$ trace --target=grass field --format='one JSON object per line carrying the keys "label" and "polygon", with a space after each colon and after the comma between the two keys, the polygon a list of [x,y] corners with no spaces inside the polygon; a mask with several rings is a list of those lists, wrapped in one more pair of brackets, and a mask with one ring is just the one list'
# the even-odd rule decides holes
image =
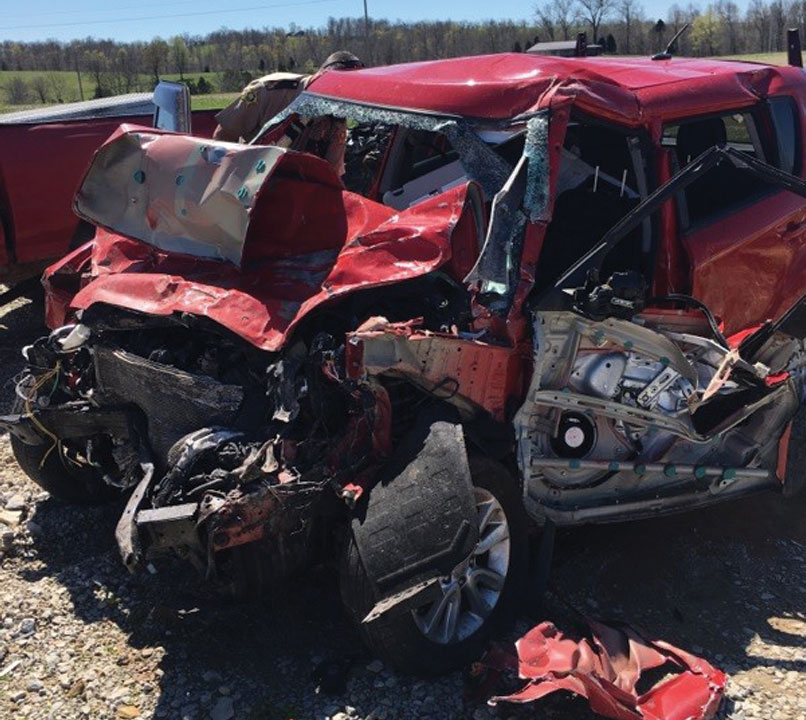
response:
{"label": "grass field", "polygon": [[191,107],[196,110],[207,109],[219,109],[224,107],[237,97],[239,93],[216,93],[212,94],[191,96]]}
{"label": "grass field", "polygon": [[778,65],[787,65],[787,56],[786,52],[774,52],[772,53],[759,53],[739,55],[727,56],[722,57],[722,59],[728,59],[745,61],[750,62],[757,62]]}
{"label": "grass field", "polygon": [[46,105],[38,104],[33,104],[11,105],[1,102],[0,103],[0,114],[17,112],[26,110],[39,108],[42,107],[46,107]]}

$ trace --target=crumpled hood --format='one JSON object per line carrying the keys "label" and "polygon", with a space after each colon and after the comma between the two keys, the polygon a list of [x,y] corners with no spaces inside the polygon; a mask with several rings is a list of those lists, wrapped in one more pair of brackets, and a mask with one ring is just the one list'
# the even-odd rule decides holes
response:
{"label": "crumpled hood", "polygon": [[[240,266],[253,221],[261,212],[261,194],[276,174],[300,172],[301,155],[278,147],[218,142],[136,126],[122,125],[97,151],[74,199],[74,212],[91,223],[168,251],[227,260]],[[302,162],[305,174],[323,187],[332,190],[340,189],[339,181],[330,165],[307,156]]]}
{"label": "crumpled hood", "polygon": [[[476,191],[472,184],[457,187],[401,212],[344,190],[331,167],[319,158],[276,148],[225,144],[124,126],[100,149],[75,200],[76,211],[100,227],[93,244],[61,261],[47,269],[43,280],[50,297],[64,307],[47,309],[51,324],[64,319],[68,307],[82,310],[100,302],[153,315],[184,313],[206,316],[260,348],[271,351],[279,349],[295,324],[319,304],[353,291],[410,279],[427,273],[451,261],[457,237],[474,242],[477,228],[469,197]],[[68,299],[51,290],[64,284],[53,279],[82,265],[90,269],[79,291]]]}

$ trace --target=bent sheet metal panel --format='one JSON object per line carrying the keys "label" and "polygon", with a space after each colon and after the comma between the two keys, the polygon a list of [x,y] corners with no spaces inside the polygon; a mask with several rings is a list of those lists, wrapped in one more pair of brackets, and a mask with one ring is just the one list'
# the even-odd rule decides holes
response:
{"label": "bent sheet metal panel", "polygon": [[360,329],[348,336],[347,353],[348,373],[357,380],[362,374],[404,377],[428,391],[471,412],[479,408],[485,409],[497,420],[502,422],[506,420],[508,400],[520,396],[522,379],[521,369],[522,359],[517,349],[449,335],[414,331],[405,324],[390,324],[380,323],[377,329]]}
{"label": "bent sheet metal panel", "polygon": [[[208,317],[264,350],[279,350],[288,332],[302,317],[323,302],[355,290],[404,281],[425,274],[451,260],[452,236],[461,218],[471,211],[467,185],[454,188],[401,212],[341,189],[331,167],[317,157],[287,151],[278,157],[276,167],[283,166],[284,176],[264,185],[255,198],[239,251],[237,242],[229,247],[241,254],[241,267],[206,256],[201,257],[167,249],[102,230],[85,252],[91,253],[90,281],[72,298],[71,307],[81,310],[100,302],[156,315],[185,312]],[[172,135],[163,137],[165,144],[179,142],[185,152],[195,141]],[[249,158],[249,167],[255,158],[250,147],[233,145],[231,153]],[[64,269],[58,262],[46,271],[45,286]],[[147,226],[141,223],[136,230],[147,236]]]}
{"label": "bent sheet metal panel", "polygon": [[[566,636],[549,621],[538,625],[516,642],[516,655],[501,650],[492,652],[482,662],[495,670],[514,671],[527,682],[522,689],[510,695],[494,697],[489,701],[493,705],[500,701],[523,703],[534,701],[561,690],[568,691],[587,698],[593,711],[615,720],[707,720],[715,715],[722,698],[726,681],[725,674],[702,659],[662,641],[649,641],[628,625],[608,625],[589,620],[593,639],[575,640]],[[676,675],[663,679],[647,691],[639,695],[637,687],[643,673],[663,666],[678,671]]]}
{"label": "bent sheet metal panel", "polygon": [[229,143],[214,143],[189,136],[164,134],[145,128],[122,126],[98,151],[74,201],[75,212],[88,221],[169,251],[223,259],[240,264],[251,213],[259,191],[284,153],[282,149],[266,146],[245,147]]}
{"label": "bent sheet metal panel", "polygon": [[506,120],[547,106],[553,95],[573,99],[580,110],[627,125],[658,125],[668,120],[747,106],[771,94],[802,94],[802,71],[796,68],[692,58],[675,58],[665,61],[652,61],[647,58],[608,57],[564,58],[523,53],[501,53],[494,55],[478,56],[368,68],[346,72],[325,72],[315,78],[307,90],[315,94],[374,105],[414,108],[422,111],[487,119]]}

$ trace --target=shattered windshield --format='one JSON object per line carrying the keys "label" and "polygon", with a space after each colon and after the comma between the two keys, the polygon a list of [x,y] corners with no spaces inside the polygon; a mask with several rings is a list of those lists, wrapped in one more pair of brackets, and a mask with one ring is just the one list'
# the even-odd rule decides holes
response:
{"label": "shattered windshield", "polygon": [[369,106],[303,93],[287,108],[268,122],[251,143],[266,142],[317,155],[329,161],[336,169],[348,189],[402,210],[426,198],[469,180],[477,182],[491,199],[503,186],[523,151],[525,127],[483,133],[461,117],[427,114]]}
{"label": "shattered windshield", "polygon": [[[285,110],[268,122],[255,139],[324,157],[336,167],[347,189],[401,210],[471,179],[481,186],[488,204],[490,220],[477,264],[465,281],[479,284],[483,294],[490,297],[492,304],[502,309],[509,306],[518,277],[524,232],[527,223],[547,219],[549,191],[548,114],[545,110],[532,118],[515,123],[480,126],[458,116],[434,115],[365,105],[303,93]],[[318,125],[330,132],[336,143],[324,144],[309,141],[323,136]]]}
{"label": "shattered windshield", "polygon": [[467,281],[478,283],[482,293],[481,299],[491,310],[505,314],[510,307],[518,280],[525,228],[528,222],[544,219],[548,212],[549,182],[548,127],[548,113],[543,112],[527,121],[522,156],[504,185],[495,196],[491,210],[491,218],[485,241],[475,267],[467,277]]}

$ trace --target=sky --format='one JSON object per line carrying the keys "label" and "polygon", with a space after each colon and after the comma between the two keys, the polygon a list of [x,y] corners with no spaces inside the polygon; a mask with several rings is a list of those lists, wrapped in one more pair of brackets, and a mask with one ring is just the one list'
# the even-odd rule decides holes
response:
{"label": "sky", "polygon": [[[149,40],[156,36],[168,37],[179,34],[202,35],[223,27],[235,29],[271,27],[288,28],[292,22],[301,27],[318,27],[324,25],[329,17],[356,17],[363,14],[363,0],[165,0],[161,2],[149,0],[27,0],[23,2],[0,0],[0,40],[33,41],[53,38],[64,41],[90,36],[121,41]],[[405,21],[450,19],[470,21],[492,19],[529,20],[533,17],[535,0],[502,0],[493,4],[484,0],[367,0],[371,17]],[[665,17],[668,0],[644,0],[643,4],[647,17]]]}

